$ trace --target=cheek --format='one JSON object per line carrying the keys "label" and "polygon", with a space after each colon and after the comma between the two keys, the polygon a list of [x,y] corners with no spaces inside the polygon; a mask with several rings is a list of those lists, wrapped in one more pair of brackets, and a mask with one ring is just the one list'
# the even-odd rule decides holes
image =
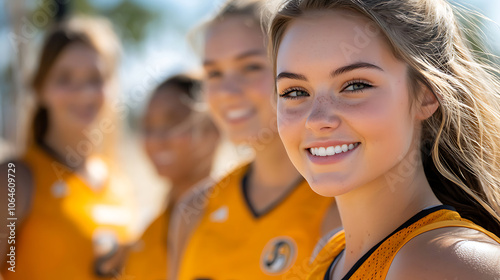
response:
{"label": "cheek", "polygon": [[149,157],[153,156],[159,149],[159,145],[158,145],[156,140],[155,140],[151,137],[145,137],[143,140],[143,144],[144,150],[148,156]]}
{"label": "cheek", "polygon": [[295,162],[300,158],[300,145],[303,134],[305,130],[305,119],[306,113],[304,108],[297,108],[291,109],[284,106],[282,102],[278,101],[277,111],[278,113],[278,130],[283,143],[290,157],[295,165],[299,162]]}
{"label": "cheek", "polygon": [[53,86],[47,86],[43,91],[41,95],[41,100],[44,105],[50,110],[56,112],[64,109],[71,103],[72,99],[70,94],[61,87]]}
{"label": "cheek", "polygon": [[211,115],[216,118],[219,118],[221,114],[220,107],[222,103],[220,99],[220,95],[217,92],[215,86],[211,85],[209,85],[203,88],[205,93],[204,96],[209,108],[210,112]]}
{"label": "cheek", "polygon": [[373,159],[380,167],[385,166],[384,162],[388,165],[393,165],[395,160],[401,160],[408,151],[413,135],[413,123],[410,115],[408,102],[407,98],[403,98],[400,96],[394,96],[389,99],[379,99],[378,102],[374,102],[362,108],[357,108],[357,117],[350,118],[353,127],[355,127],[361,139],[366,144],[364,148],[368,155],[372,155]]}

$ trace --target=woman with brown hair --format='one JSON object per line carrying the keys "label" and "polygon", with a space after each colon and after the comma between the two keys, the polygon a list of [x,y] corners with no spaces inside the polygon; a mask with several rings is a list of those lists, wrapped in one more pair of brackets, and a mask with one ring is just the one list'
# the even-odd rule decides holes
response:
{"label": "woman with brown hair", "polygon": [[344,229],[332,238],[316,258],[311,272],[300,275],[299,279],[500,279],[500,84],[498,68],[478,58],[471,49],[449,3],[443,0],[291,0],[283,2],[273,15],[269,29],[278,96],[278,114],[279,132],[291,160],[317,193],[336,198]]}
{"label": "woman with brown hair", "polygon": [[[31,128],[27,149],[21,158],[2,166],[2,174],[13,171],[15,175],[15,241],[6,244],[2,241],[1,254],[15,253],[14,263],[2,263],[4,279],[110,279],[117,272],[122,261],[120,252],[123,245],[130,241],[132,216],[129,202],[131,198],[126,183],[117,171],[113,161],[114,136],[117,132],[116,111],[110,105],[116,93],[115,82],[120,46],[109,22],[101,19],[77,17],[58,25],[48,33],[32,83],[37,105]],[[1,191],[6,191],[7,185]]]}

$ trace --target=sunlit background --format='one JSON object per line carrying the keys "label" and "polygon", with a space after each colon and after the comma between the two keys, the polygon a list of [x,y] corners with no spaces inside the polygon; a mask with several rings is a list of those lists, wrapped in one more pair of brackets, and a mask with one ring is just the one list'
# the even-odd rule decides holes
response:
{"label": "sunlit background", "polygon": [[[62,14],[95,14],[104,16],[111,20],[122,41],[124,50],[120,69],[121,97],[129,109],[126,120],[125,131],[120,152],[125,168],[131,176],[138,195],[139,203],[148,207],[143,207],[144,224],[155,213],[157,204],[167,192],[162,181],[158,180],[141,151],[137,134],[137,121],[150,91],[166,77],[175,73],[196,68],[199,60],[185,37],[190,30],[212,14],[225,0],[40,0],[0,0],[0,162],[12,155],[22,138],[21,132],[26,121],[24,111],[25,99],[30,94],[25,85],[34,66],[45,30]],[[500,0],[458,0],[453,2],[478,11],[491,20],[480,19],[488,46],[494,54],[500,54]],[[55,2],[67,4],[63,10],[54,11]]]}

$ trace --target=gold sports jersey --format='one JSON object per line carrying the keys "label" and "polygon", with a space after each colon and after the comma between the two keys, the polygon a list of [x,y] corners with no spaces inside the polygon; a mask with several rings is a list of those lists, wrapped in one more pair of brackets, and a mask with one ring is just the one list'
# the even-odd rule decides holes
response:
{"label": "gold sports jersey", "polygon": [[167,279],[167,241],[168,225],[171,211],[171,207],[167,207],[150,225],[136,244],[132,248],[122,275],[123,279],[154,280]]}
{"label": "gold sports jersey", "polygon": [[321,226],[327,210],[334,202],[333,198],[322,197],[313,192],[303,179],[280,200],[261,215],[257,215],[250,205],[246,196],[246,176],[249,166],[247,165],[236,170],[218,183],[209,195],[209,201],[197,229],[193,232],[182,257],[179,273],[179,280],[197,280],[283,279],[284,273],[297,270],[301,271],[307,264],[315,245],[321,236]]}
{"label": "gold sports jersey", "polygon": [[130,241],[129,223],[131,211],[124,206],[119,194],[111,189],[109,180],[105,185],[98,189],[93,189],[89,186],[76,174],[64,168],[58,161],[36,145],[31,145],[22,160],[30,169],[33,181],[30,210],[17,232],[15,244],[16,263],[15,272],[7,271],[8,265],[4,265],[3,276],[5,280],[25,280],[29,279],[44,280],[64,279],[81,280],[101,280],[114,278],[99,277],[94,273],[96,256],[104,247],[111,248]]}
{"label": "gold sports jersey", "polygon": [[[393,259],[401,248],[414,237],[422,233],[435,229],[446,227],[464,227],[474,229],[484,233],[496,241],[500,244],[500,238],[488,231],[468,220],[460,217],[453,207],[443,205],[424,210],[420,212],[406,222],[386,238],[376,245],[361,258],[342,279],[361,280],[361,279],[380,280],[385,279]],[[313,280],[321,279],[330,280],[331,270],[336,258],[340,255],[345,246],[345,236],[343,230],[331,238],[327,244],[320,252],[312,264],[312,270],[306,279]]]}

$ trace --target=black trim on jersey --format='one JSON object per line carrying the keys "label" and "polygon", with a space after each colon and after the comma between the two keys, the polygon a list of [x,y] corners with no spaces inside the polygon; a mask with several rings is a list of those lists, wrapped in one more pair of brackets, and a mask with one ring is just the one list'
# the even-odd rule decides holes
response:
{"label": "black trim on jersey", "polygon": [[324,280],[330,280],[330,276],[334,267],[338,261],[342,253],[343,251],[344,253],[344,249],[342,249],[340,253],[337,255],[329,266],[326,273],[324,277]]}
{"label": "black trim on jersey", "polygon": [[241,181],[241,189],[243,194],[244,200],[248,208],[252,214],[254,218],[259,218],[267,214],[276,208],[280,204],[286,200],[298,187],[305,180],[302,176],[295,182],[291,186],[285,193],[283,193],[281,197],[277,199],[261,212],[256,211],[251,202],[248,193],[248,180],[251,169],[251,165],[243,177]]}
{"label": "black trim on jersey", "polygon": [[[359,268],[374,252],[379,246],[389,238],[399,231],[410,226],[419,220],[432,213],[440,210],[447,209],[445,210],[457,211],[454,207],[447,205],[438,205],[440,206],[435,206],[428,209],[425,209],[419,212],[412,217],[400,226],[394,231],[381,241],[374,246],[357,261],[349,271],[341,280],[348,280]],[[330,265],[325,275],[324,280],[331,280],[330,273],[336,258],[340,255],[340,253],[334,259]]]}

